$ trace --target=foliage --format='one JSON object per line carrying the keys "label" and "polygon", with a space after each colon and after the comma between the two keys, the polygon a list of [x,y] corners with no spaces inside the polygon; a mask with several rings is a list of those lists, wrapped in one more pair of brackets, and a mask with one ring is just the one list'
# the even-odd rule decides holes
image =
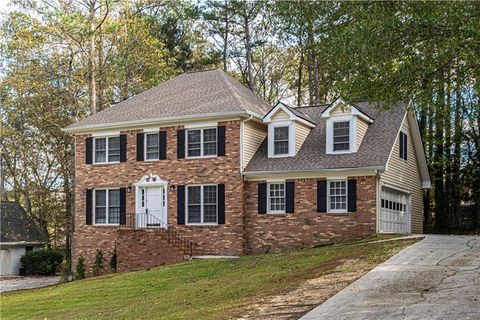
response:
{"label": "foliage", "polygon": [[[360,264],[372,268],[415,241],[396,241],[371,244],[359,243],[329,246],[278,254],[268,254],[248,256],[237,259],[212,259],[196,260],[145,271],[109,275],[80,282],[72,282],[52,288],[2,294],[2,306],[0,315],[2,319],[28,319],[32,318],[65,319],[88,319],[92,318],[113,319],[210,319],[237,318],[243,315],[249,305],[271,295],[281,294],[299,286],[304,281],[337,271],[340,278],[343,273],[357,272]],[[340,268],[337,267],[346,261],[354,261],[359,262],[354,264],[347,263]]]}
{"label": "foliage", "polygon": [[86,272],[85,264],[85,260],[83,256],[79,256],[76,267],[75,279],[78,280],[84,279],[85,277],[85,270]]}
{"label": "foliage", "polygon": [[46,249],[30,251],[25,253],[26,254],[21,257],[20,261],[27,274],[38,275],[54,275],[58,267],[63,261],[63,253],[58,250],[47,248]]}
{"label": "foliage", "polygon": [[61,279],[62,282],[70,281],[71,279],[72,272],[71,271],[71,263],[70,259],[68,259],[64,258],[60,265],[60,269]]}
{"label": "foliage", "polygon": [[111,257],[109,265],[111,273],[112,272],[116,272],[117,268],[117,256],[116,247]]}
{"label": "foliage", "polygon": [[92,268],[92,272],[93,276],[99,276],[104,269],[103,262],[103,253],[101,250],[97,249],[96,251],[94,264]]}

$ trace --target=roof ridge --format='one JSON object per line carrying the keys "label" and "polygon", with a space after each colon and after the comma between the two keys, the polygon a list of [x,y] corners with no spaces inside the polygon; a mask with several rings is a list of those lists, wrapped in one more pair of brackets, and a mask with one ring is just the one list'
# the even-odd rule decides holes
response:
{"label": "roof ridge", "polygon": [[185,72],[182,74],[191,74],[204,72],[213,71],[219,70],[217,71],[223,71],[217,68],[208,68],[210,69],[198,70],[194,70]]}

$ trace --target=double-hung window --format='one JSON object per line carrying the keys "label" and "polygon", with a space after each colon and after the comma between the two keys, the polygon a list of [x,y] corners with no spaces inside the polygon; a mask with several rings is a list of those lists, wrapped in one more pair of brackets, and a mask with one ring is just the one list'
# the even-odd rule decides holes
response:
{"label": "double-hung window", "polygon": [[347,180],[337,180],[335,181],[328,181],[328,212],[332,212],[345,213],[347,212]]}
{"label": "double-hung window", "polygon": [[119,224],[120,220],[120,189],[95,189],[94,192],[95,224]]}
{"label": "double-hung window", "polygon": [[406,160],[407,160],[408,148],[408,137],[406,133],[400,132],[399,139],[400,157],[401,159]]}
{"label": "double-hung window", "polygon": [[187,131],[187,139],[186,143],[187,145],[187,157],[192,157],[213,156],[217,155],[217,128],[206,128],[204,129],[191,129]]}
{"label": "double-hung window", "polygon": [[115,137],[94,138],[94,163],[101,163],[120,162],[120,137]]}
{"label": "double-hung window", "polygon": [[186,190],[187,196],[187,224],[217,224],[218,220],[217,206],[218,192],[217,185],[193,185],[191,186],[187,186]]}
{"label": "double-hung window", "polygon": [[159,134],[157,133],[148,133],[150,134],[146,134],[145,153],[145,159],[148,160],[158,160],[159,158]]}
{"label": "double-hung window", "polygon": [[333,125],[333,151],[346,151],[350,150],[350,122],[348,121],[344,121],[340,122],[334,122]]}
{"label": "double-hung window", "polygon": [[289,153],[289,126],[286,126],[282,127],[274,127],[274,155],[288,155]]}
{"label": "double-hung window", "polygon": [[285,182],[278,182],[273,183],[268,183],[268,213],[285,213],[285,205],[286,201],[285,196]]}

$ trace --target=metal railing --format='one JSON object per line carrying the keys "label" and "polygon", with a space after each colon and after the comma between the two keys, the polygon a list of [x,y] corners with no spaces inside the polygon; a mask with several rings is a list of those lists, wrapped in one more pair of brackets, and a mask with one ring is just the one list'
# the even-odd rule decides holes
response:
{"label": "metal railing", "polygon": [[167,239],[170,243],[174,243],[179,244],[181,248],[184,252],[190,256],[194,255],[193,254],[193,242],[181,236],[179,232],[175,230],[175,227],[164,222],[151,213],[138,213],[134,214],[126,215],[125,223],[118,226],[123,229],[151,230],[155,230],[161,232],[165,234]]}

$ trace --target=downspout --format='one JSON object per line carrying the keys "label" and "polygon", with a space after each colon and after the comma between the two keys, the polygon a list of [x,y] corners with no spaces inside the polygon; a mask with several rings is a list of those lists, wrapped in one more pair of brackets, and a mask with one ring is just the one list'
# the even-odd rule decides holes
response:
{"label": "downspout", "polygon": [[381,188],[380,173],[378,169],[375,169],[376,183],[376,232],[377,234],[380,232],[379,227],[380,207],[380,200]]}

